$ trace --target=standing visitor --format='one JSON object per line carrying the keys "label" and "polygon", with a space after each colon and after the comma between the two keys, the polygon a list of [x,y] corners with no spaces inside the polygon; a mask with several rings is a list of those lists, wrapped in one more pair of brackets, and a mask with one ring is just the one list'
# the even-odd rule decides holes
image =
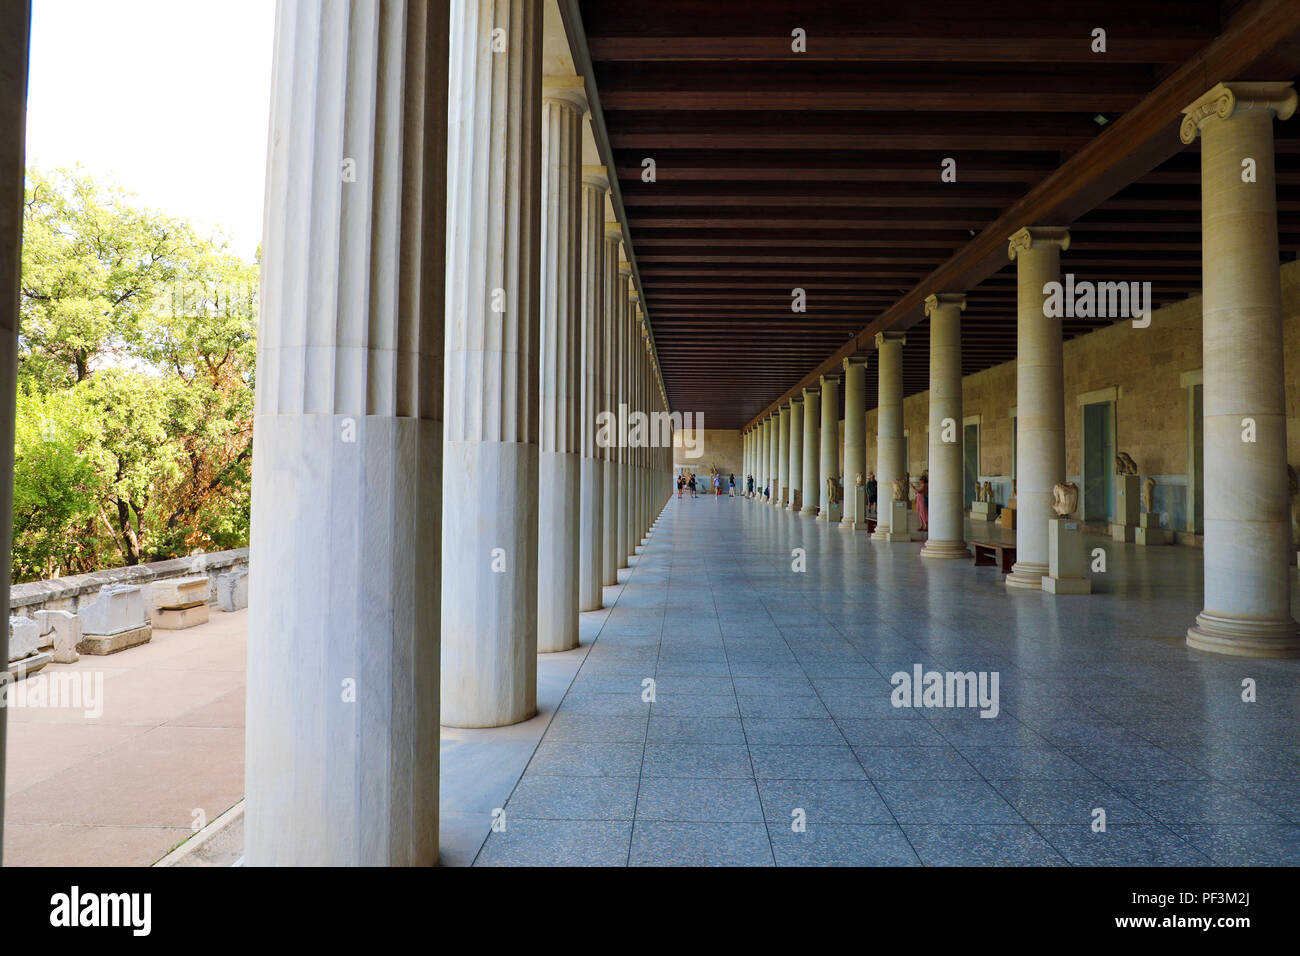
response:
{"label": "standing visitor", "polygon": [[720,497],[721,493],[721,478],[719,473],[715,472],[713,476],[713,483],[715,491],[715,498]]}
{"label": "standing visitor", "polygon": [[867,509],[873,512],[877,510],[878,483],[874,471],[870,475],[865,487],[866,491]]}
{"label": "standing visitor", "polygon": [[918,483],[913,486],[916,493],[915,503],[919,522],[919,531],[928,532],[928,471],[923,471]]}
{"label": "standing visitor", "polygon": [[696,478],[694,473],[690,473],[688,481],[688,488],[691,498],[696,498]]}
{"label": "standing visitor", "polygon": [[729,475],[729,497],[734,497],[736,492],[736,482],[734,474]]}
{"label": "standing visitor", "polygon": [[684,475],[678,474],[676,481],[677,496],[679,500],[681,499],[684,486]]}

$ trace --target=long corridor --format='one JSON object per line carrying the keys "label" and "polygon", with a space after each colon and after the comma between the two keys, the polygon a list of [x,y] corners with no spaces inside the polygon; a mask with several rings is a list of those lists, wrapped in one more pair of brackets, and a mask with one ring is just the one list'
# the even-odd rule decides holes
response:
{"label": "long corridor", "polygon": [[[921,543],[889,544],[746,499],[703,496],[670,501],[630,571],[609,615],[477,861],[477,865],[1267,865],[1300,864],[1300,661],[1232,660],[1192,651],[1184,642],[1185,623],[1201,608],[1201,554],[1188,548],[1139,548],[1096,537],[1086,546],[1106,550],[1107,572],[1093,574],[1093,596],[1063,597],[1005,589],[996,568],[917,558]],[[981,717],[979,707],[895,707],[890,677],[921,671],[997,673],[997,716]]]}

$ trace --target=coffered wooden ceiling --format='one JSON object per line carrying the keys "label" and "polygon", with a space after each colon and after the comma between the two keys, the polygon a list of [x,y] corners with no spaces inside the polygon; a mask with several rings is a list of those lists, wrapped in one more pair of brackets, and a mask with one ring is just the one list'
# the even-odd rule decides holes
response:
{"label": "coffered wooden ceiling", "polygon": [[[742,427],[848,354],[871,351],[875,331],[906,328],[904,389],[908,395],[928,388],[928,343],[922,301],[934,291],[966,291],[970,300],[963,324],[963,364],[966,375],[1015,358],[1015,276],[1005,239],[1024,224],[1071,225],[1073,242],[1062,263],[1081,280],[1151,280],[1157,305],[1200,293],[1199,154],[1178,139],[1179,110],[1221,79],[1288,80],[1300,73],[1300,0],[1076,0],[1072,2],[805,0],[583,0],[579,7],[668,397],[674,410],[703,412],[709,427]],[[1284,260],[1300,251],[1300,121],[1276,123],[1280,229]],[[1107,320],[1066,321],[1066,336],[1081,335]],[[790,311],[794,288],[807,292],[807,312]],[[875,404],[875,358],[868,364],[868,408]],[[956,160],[956,182],[941,182],[941,163]],[[1105,29],[1106,53],[1091,51],[1096,28]],[[806,53],[791,50],[796,29],[805,31]],[[645,159],[655,161],[655,182],[642,179]]]}

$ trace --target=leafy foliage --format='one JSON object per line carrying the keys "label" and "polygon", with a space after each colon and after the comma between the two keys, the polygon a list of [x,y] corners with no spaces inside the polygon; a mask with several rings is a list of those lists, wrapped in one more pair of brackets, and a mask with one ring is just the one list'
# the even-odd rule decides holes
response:
{"label": "leafy foliage", "polygon": [[199,237],[188,223],[133,207],[131,197],[76,170],[48,174],[29,169],[24,227],[15,489],[14,580],[28,580],[247,544],[249,522],[257,267],[234,256],[225,245]]}

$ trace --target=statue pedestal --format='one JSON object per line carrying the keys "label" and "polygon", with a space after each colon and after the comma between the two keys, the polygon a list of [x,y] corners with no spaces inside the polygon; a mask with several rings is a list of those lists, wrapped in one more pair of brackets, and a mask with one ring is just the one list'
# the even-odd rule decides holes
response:
{"label": "statue pedestal", "polygon": [[1055,594],[1091,594],[1091,582],[1083,573],[1085,561],[1082,537],[1079,521],[1070,518],[1057,517],[1048,521],[1048,544],[1049,574],[1042,577],[1042,591]]}
{"label": "statue pedestal", "polygon": [[1116,502],[1117,512],[1115,520],[1111,525],[1112,538],[1116,541],[1131,542],[1135,540],[1134,532],[1140,521],[1140,477],[1136,475],[1116,475]]}
{"label": "statue pedestal", "polygon": [[866,528],[866,496],[865,487],[853,486],[852,491],[852,496],[849,500],[841,522],[841,528],[848,530],[858,530]]}
{"label": "statue pedestal", "polygon": [[909,528],[909,513],[908,502],[899,500],[890,500],[888,516],[889,522],[888,530],[882,533],[882,525],[878,524],[875,536],[889,542],[907,542],[912,540]]}
{"label": "statue pedestal", "polygon": [[818,517],[820,521],[822,518],[830,523],[839,523],[842,519],[841,503],[835,502],[828,505]]}
{"label": "statue pedestal", "polygon": [[986,521],[994,520],[996,509],[995,503],[988,501],[974,501],[971,507],[970,516],[971,520]]}
{"label": "statue pedestal", "polygon": [[1135,531],[1135,541],[1138,545],[1147,546],[1167,545],[1171,543],[1169,533],[1160,527],[1160,518],[1159,514],[1143,513],[1140,517],[1139,527]]}
{"label": "statue pedestal", "polygon": [[1118,542],[1133,542],[1135,539],[1135,528],[1131,525],[1119,523],[1112,523],[1110,527],[1112,539]]}
{"label": "statue pedestal", "polygon": [[786,506],[786,510],[791,511],[799,511],[801,507],[802,492],[799,490],[795,490],[790,493],[790,498],[789,502]]}
{"label": "statue pedestal", "polygon": [[998,519],[998,524],[1006,530],[1014,530],[1016,527],[1016,501],[1013,497],[1002,510]]}

